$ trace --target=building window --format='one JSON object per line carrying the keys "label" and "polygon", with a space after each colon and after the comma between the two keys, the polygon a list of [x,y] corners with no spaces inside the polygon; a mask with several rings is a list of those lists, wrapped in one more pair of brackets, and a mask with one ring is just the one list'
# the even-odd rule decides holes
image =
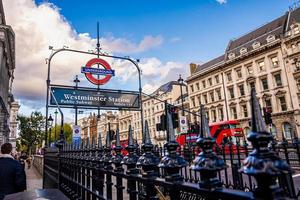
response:
{"label": "building window", "polygon": [[244,96],[245,94],[244,87],[243,83],[242,85],[237,86],[239,87],[240,95],[240,96]]}
{"label": "building window", "polygon": [[254,89],[256,90],[255,86],[255,82],[253,81],[249,82],[250,94],[251,92],[251,90]]}
{"label": "building window", "polygon": [[279,101],[281,109],[281,111],[286,111],[287,109],[286,101],[284,96],[280,96],[282,97],[279,97]]}
{"label": "building window", "polygon": [[214,102],[215,101],[214,96],[214,92],[210,92],[210,96],[211,102]]}
{"label": "building window", "polygon": [[205,80],[201,82],[203,83],[202,84],[203,88],[206,88],[206,84]]}
{"label": "building window", "polygon": [[260,43],[258,42],[254,42],[252,45],[253,49],[258,49],[256,48],[260,47]]}
{"label": "building window", "polygon": [[215,122],[216,122],[216,110],[211,110],[212,121]]}
{"label": "building window", "polygon": [[258,61],[258,66],[260,71],[265,71],[266,70],[265,67],[265,63],[262,59],[262,61]]}
{"label": "building window", "polygon": [[192,104],[194,108],[195,106],[195,98],[191,98]]}
{"label": "building window", "polygon": [[240,106],[242,107],[241,108],[243,115],[243,117],[246,117],[244,118],[248,117],[248,113],[247,106],[248,105],[244,104]]}
{"label": "building window", "polygon": [[199,83],[197,81],[196,86],[197,90],[200,90]]}
{"label": "building window", "polygon": [[228,89],[231,100],[232,99],[234,98],[234,91],[233,87],[229,88]]}
{"label": "building window", "polygon": [[272,125],[271,130],[271,134],[274,135],[272,136],[276,138],[277,136],[277,130],[275,125],[273,123]]}
{"label": "building window", "polygon": [[278,57],[276,56],[271,58],[271,62],[273,67],[278,67],[279,65]]}
{"label": "building window", "polygon": [[294,34],[298,34],[299,32],[299,26],[296,25],[293,30],[294,30]]}
{"label": "building window", "polygon": [[201,97],[199,96],[197,96],[198,102],[200,106],[201,104]]}
{"label": "building window", "polygon": [[275,74],[274,76],[276,85],[277,87],[282,86],[281,74],[279,73],[280,74]]}
{"label": "building window", "polygon": [[233,119],[237,119],[237,114],[236,107],[234,106],[232,107],[230,107],[231,115],[232,120]]}
{"label": "building window", "polygon": [[231,72],[227,72],[229,73],[226,73],[228,83],[229,82],[233,81],[232,80]]}
{"label": "building window", "polygon": [[275,40],[275,36],[273,35],[269,35],[266,40],[267,40],[268,43],[274,41]]}
{"label": "building window", "polygon": [[268,83],[267,78],[262,78],[261,81],[263,91],[264,90],[268,90],[269,88],[268,87]]}
{"label": "building window", "polygon": [[209,122],[209,112],[207,110],[205,114],[207,119]]}
{"label": "building window", "polygon": [[218,99],[219,100],[223,99],[222,98],[221,94],[221,90],[220,89],[216,90],[216,91]]}
{"label": "building window", "polygon": [[242,78],[242,73],[241,68],[237,69],[236,68],[236,73],[238,78]]}
{"label": "building window", "polygon": [[215,75],[215,81],[218,85],[219,81],[219,75]]}
{"label": "building window", "polygon": [[283,124],[283,132],[286,139],[291,139],[292,137],[292,128],[290,124],[291,123],[285,122]]}
{"label": "building window", "polygon": [[253,72],[253,67],[251,65],[247,67],[247,70],[249,75],[253,74],[254,70]]}
{"label": "building window", "polygon": [[218,108],[219,121],[220,119],[222,121],[224,118],[223,108]]}
{"label": "building window", "polygon": [[240,49],[240,54],[244,54],[247,53],[247,48],[244,47]]}
{"label": "building window", "polygon": [[234,53],[230,53],[228,56],[229,59],[231,59],[235,58],[235,54]]}
{"label": "building window", "polygon": [[193,91],[194,93],[194,88],[192,84],[190,87],[192,93]]}
{"label": "building window", "polygon": [[212,85],[212,78],[208,78],[208,82],[211,87]]}
{"label": "building window", "polygon": [[208,103],[207,95],[205,94],[203,94],[203,100],[205,104]]}

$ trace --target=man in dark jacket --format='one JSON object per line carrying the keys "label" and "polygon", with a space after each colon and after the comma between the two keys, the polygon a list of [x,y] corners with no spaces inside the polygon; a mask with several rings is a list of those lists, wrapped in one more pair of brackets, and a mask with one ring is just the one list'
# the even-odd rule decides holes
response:
{"label": "man in dark jacket", "polygon": [[26,177],[25,172],[20,163],[13,158],[11,154],[12,149],[12,145],[10,143],[6,143],[1,146],[0,163],[0,200],[2,200],[4,197],[6,195],[19,192],[26,190]]}

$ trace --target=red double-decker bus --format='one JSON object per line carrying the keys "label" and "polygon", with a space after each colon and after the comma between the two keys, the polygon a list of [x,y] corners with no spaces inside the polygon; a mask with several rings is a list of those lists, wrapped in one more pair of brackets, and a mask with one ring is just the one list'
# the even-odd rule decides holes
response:
{"label": "red double-decker bus", "polygon": [[[213,123],[209,124],[211,136],[216,140],[217,145],[221,146],[223,141],[226,143],[230,141],[230,138],[234,145],[235,144],[237,139],[242,140],[243,138],[243,130],[240,126],[240,123],[236,120],[227,120],[229,121],[225,121]],[[195,133],[190,133],[185,134],[181,134],[181,135],[177,137],[177,141],[180,145],[184,145],[184,144],[189,142],[192,143],[196,142],[196,141],[198,137]]]}

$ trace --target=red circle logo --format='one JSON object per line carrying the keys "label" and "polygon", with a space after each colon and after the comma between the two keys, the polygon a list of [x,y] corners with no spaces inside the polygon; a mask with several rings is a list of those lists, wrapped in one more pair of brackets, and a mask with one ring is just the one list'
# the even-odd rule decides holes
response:
{"label": "red circle logo", "polygon": [[[88,80],[92,83],[96,85],[102,85],[106,83],[111,79],[112,75],[110,74],[106,74],[104,77],[104,78],[99,79],[95,78],[91,72],[85,72],[85,75]],[[94,58],[90,60],[89,60],[86,65],[85,67],[88,68],[92,68],[93,65],[99,64],[105,68],[105,70],[112,70],[110,66],[105,60],[98,58]]]}

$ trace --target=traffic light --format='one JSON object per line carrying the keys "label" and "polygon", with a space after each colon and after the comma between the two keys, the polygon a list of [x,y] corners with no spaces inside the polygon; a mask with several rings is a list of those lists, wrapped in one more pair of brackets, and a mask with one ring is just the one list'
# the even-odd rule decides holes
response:
{"label": "traffic light", "polygon": [[159,131],[165,131],[166,129],[166,118],[165,114],[162,114],[160,117],[160,123],[157,123],[156,126],[156,130]]}
{"label": "traffic light", "polygon": [[272,117],[271,113],[272,113],[271,109],[267,107],[265,107],[264,106],[263,111],[265,122],[267,125],[272,124]]}
{"label": "traffic light", "polygon": [[190,129],[191,133],[199,135],[199,128],[200,128],[198,124],[193,124],[195,125],[191,125],[191,131]]}
{"label": "traffic light", "polygon": [[171,113],[172,118],[173,128],[178,128],[179,126],[179,116],[177,110],[178,112],[178,108],[177,107],[172,105],[168,105],[168,112]]}

